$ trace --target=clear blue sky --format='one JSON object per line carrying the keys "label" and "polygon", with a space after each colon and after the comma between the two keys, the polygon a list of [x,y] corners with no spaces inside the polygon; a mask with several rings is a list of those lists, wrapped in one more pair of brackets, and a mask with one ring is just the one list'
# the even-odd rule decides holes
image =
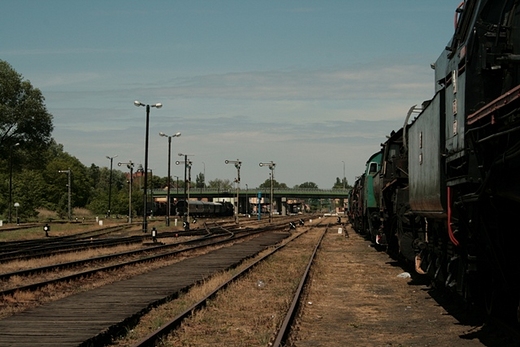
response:
{"label": "clear blue sky", "polygon": [[362,173],[367,158],[379,149],[386,135],[402,127],[408,107],[433,97],[433,72],[430,68],[452,36],[454,11],[460,0],[326,0],[208,1],[36,0],[2,0],[0,57],[43,92],[48,110],[54,117],[54,139],[85,165],[110,166],[107,156],[119,155],[114,161],[144,163],[145,108],[133,106],[134,99],[147,104],[163,103],[163,108],[150,110],[149,168],[158,176],[167,176],[167,139],[157,134],[182,132],[182,137],[172,139],[172,175],[183,176],[183,167],[173,164],[179,152],[193,155],[192,180],[198,173],[205,172],[207,182],[216,178],[234,180],[237,170],[224,160],[242,160],[241,187],[256,187],[269,178],[269,169],[258,166],[260,162],[276,161],[275,179],[291,187],[311,180],[326,190],[345,174],[349,184]]}

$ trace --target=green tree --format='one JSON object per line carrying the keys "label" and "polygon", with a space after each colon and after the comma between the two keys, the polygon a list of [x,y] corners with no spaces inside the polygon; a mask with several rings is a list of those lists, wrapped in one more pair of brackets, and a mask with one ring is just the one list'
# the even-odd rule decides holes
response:
{"label": "green tree", "polygon": [[43,178],[46,183],[46,189],[45,193],[46,207],[59,213],[65,213],[68,209],[68,185],[69,173],[64,171],[70,170],[71,194],[71,208],[78,207],[85,207],[89,201],[91,196],[93,183],[90,178],[89,171],[78,159],[63,151],[63,146],[53,143],[47,154],[52,157],[47,163],[42,173]]}
{"label": "green tree", "polygon": [[0,168],[0,182],[7,182],[0,186],[0,212],[7,212],[8,208],[9,197],[15,198],[22,208],[22,199],[32,202],[28,204],[24,202],[24,209],[20,208],[20,212],[32,216],[35,212],[33,207],[38,205],[37,199],[28,198],[22,188],[26,177],[31,176],[35,178],[35,174],[22,174],[22,169],[28,169],[41,170],[45,165],[42,155],[48,147],[52,140],[51,135],[53,128],[51,115],[47,112],[44,102],[44,98],[40,90],[35,88],[6,62],[0,59]]}
{"label": "green tree", "polygon": [[306,182],[304,183],[303,183],[298,186],[297,187],[301,189],[318,189],[318,185],[316,183],[312,182]]}
{"label": "green tree", "polygon": [[232,189],[232,184],[230,180],[228,179],[223,180],[221,179],[216,179],[208,182],[208,187],[213,189],[217,189],[220,191],[224,191]]}
{"label": "green tree", "polygon": [[44,103],[44,98],[40,90],[33,87],[28,80],[23,80],[22,75],[16,72],[9,63],[0,59],[0,157],[6,158],[11,147],[18,143],[21,150],[30,150],[25,152],[27,159],[33,159],[25,162],[39,164],[39,156],[50,144],[52,139],[51,135],[53,128],[52,119],[52,115],[48,112]]}
{"label": "green tree", "polygon": [[349,186],[346,178],[341,179],[338,177],[337,176],[336,181],[333,186],[332,189],[345,189],[350,188]]}
{"label": "green tree", "polygon": [[196,178],[196,187],[199,188],[205,188],[205,178],[203,173],[199,173]]}
{"label": "green tree", "polygon": [[[288,189],[288,186],[284,183],[280,183],[275,180],[273,180],[273,188],[276,189]],[[270,189],[271,185],[271,180],[269,179],[265,179],[267,180],[258,187],[261,188],[266,188]]]}

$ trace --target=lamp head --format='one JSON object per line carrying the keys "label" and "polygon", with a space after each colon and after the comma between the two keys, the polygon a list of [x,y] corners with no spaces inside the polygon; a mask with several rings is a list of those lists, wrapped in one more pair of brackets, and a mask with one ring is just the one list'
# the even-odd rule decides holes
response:
{"label": "lamp head", "polygon": [[139,101],[135,100],[137,101],[134,101],[134,104],[136,107],[145,106],[144,104]]}
{"label": "lamp head", "polygon": [[157,103],[154,105],[151,106],[154,107],[155,107],[159,109],[160,108],[163,106],[161,103]]}

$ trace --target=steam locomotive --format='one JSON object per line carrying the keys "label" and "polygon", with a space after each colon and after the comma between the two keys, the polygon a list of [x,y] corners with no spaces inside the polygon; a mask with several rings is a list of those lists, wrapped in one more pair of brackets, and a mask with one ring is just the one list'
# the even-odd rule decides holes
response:
{"label": "steam locomotive", "polygon": [[401,129],[391,132],[379,151],[367,161],[366,170],[356,181],[349,200],[349,218],[354,228],[393,256],[408,261],[419,275],[429,276],[436,286],[457,294],[473,307],[485,309],[489,315],[497,315],[512,321],[520,321],[520,256],[516,254],[520,241],[520,225],[514,217],[520,209],[520,0],[465,0],[455,11],[455,34],[432,67],[435,71],[435,93],[431,99],[411,108]]}

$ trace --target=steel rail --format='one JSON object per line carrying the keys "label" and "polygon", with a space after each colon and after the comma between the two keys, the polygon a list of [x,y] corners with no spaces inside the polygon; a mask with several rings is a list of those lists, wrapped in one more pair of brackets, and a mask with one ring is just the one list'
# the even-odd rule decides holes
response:
{"label": "steel rail", "polygon": [[[194,314],[198,310],[206,306],[207,302],[212,299],[221,291],[225,289],[230,285],[250,272],[254,268],[268,258],[285,247],[288,244],[318,225],[312,226],[306,231],[296,235],[287,243],[274,247],[267,253],[236,274],[230,279],[216,288],[202,299],[193,305],[191,306],[168,322],[164,323],[159,329],[151,333],[130,347],[148,347],[155,346],[157,341],[159,340],[181,325],[182,321]],[[271,228],[271,230],[277,230],[272,228]]]}
{"label": "steel rail", "polygon": [[318,250],[321,245],[323,239],[328,230],[329,226],[327,226],[323,232],[311,255],[305,271],[301,279],[298,287],[295,293],[290,307],[280,328],[276,338],[271,347],[280,347],[286,344],[288,335],[290,331],[300,304],[303,291],[309,277],[310,271],[315,259]]}
{"label": "steel rail", "polygon": [[[134,265],[142,263],[150,262],[178,255],[182,253],[205,247],[218,245],[248,237],[265,231],[265,229],[259,229],[255,231],[246,231],[240,235],[226,236],[223,240],[213,240],[213,238],[203,237],[204,241],[210,240],[210,242],[186,248],[181,250],[177,250],[150,256],[126,262],[107,266],[95,269],[85,271],[45,281],[0,291],[0,296],[4,296],[11,295],[18,291],[34,291],[50,284],[69,281],[90,276],[96,273],[106,271],[111,271],[122,268],[126,266]],[[142,250],[142,252],[159,249],[161,247],[177,247],[181,244],[172,244],[174,245],[158,246],[151,249]],[[68,263],[57,264],[56,267],[66,268]],[[186,241],[186,243],[194,243],[202,241],[198,239]],[[215,239],[218,239],[224,237],[221,235],[215,235]],[[52,266],[42,268],[48,271]],[[114,257],[114,255],[110,255],[106,258]],[[123,253],[137,252],[135,251],[130,251]],[[35,271],[33,269],[26,271]],[[82,261],[78,261],[80,264]],[[84,260],[89,261],[90,259]]]}

